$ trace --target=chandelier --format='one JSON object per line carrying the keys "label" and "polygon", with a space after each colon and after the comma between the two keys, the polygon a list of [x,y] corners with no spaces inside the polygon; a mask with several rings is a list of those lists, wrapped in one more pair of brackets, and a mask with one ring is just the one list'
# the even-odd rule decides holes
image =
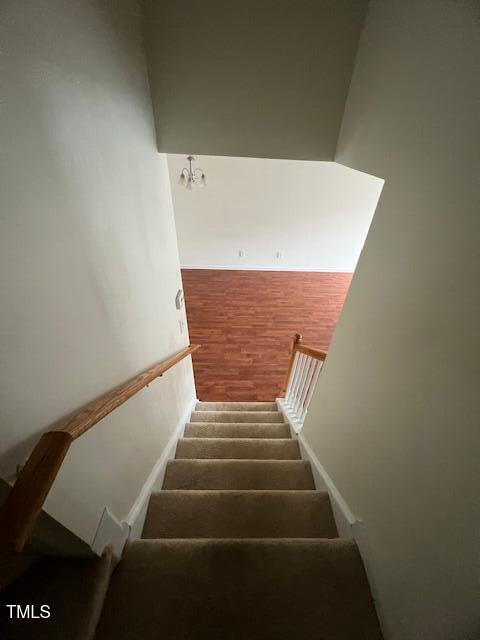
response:
{"label": "chandelier", "polygon": [[207,183],[206,177],[204,171],[200,168],[192,169],[192,162],[196,160],[195,156],[190,155],[186,158],[189,163],[189,168],[184,167],[181,172],[179,180],[179,184],[185,187],[190,190],[198,187],[205,187]]}

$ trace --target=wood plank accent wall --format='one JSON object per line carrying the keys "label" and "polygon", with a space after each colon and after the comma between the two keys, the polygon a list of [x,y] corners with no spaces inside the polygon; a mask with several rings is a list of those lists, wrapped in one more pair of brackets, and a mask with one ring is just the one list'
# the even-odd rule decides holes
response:
{"label": "wood plank accent wall", "polygon": [[288,365],[292,339],[295,333],[301,333],[305,344],[323,350],[328,349],[351,279],[351,273],[329,273],[196,269],[182,269],[187,314],[191,341],[204,345],[193,356],[197,393],[201,401],[270,401],[279,396]]}

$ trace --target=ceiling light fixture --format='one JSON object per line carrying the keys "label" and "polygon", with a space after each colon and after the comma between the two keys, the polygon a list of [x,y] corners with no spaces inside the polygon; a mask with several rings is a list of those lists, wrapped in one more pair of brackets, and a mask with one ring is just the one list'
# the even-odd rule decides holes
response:
{"label": "ceiling light fixture", "polygon": [[179,180],[179,184],[185,187],[190,190],[198,187],[205,187],[207,183],[206,177],[204,171],[200,168],[192,169],[192,162],[196,160],[195,156],[190,155],[186,158],[189,163],[189,168],[184,167],[181,172]]}

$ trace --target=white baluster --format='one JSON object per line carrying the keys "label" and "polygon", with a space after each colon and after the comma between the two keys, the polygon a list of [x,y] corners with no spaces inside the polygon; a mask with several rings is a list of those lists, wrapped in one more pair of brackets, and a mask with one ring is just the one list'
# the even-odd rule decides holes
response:
{"label": "white baluster", "polygon": [[323,361],[318,360],[316,362],[314,371],[305,400],[301,418],[302,425],[304,421],[317,383],[319,375],[323,366]]}
{"label": "white baluster", "polygon": [[315,358],[309,357],[308,367],[301,395],[299,404],[300,416],[302,416],[305,408],[305,403],[308,392],[310,388],[312,378],[314,373],[316,362]]}
{"label": "white baluster", "polygon": [[285,398],[285,403],[289,404],[291,403],[293,387],[296,379],[296,374],[299,362],[299,353],[297,352],[294,357],[294,361],[289,379],[286,393]]}
{"label": "white baluster", "polygon": [[298,365],[295,374],[294,383],[293,381],[291,396],[291,400],[289,404],[293,409],[296,403],[298,391],[299,383],[300,385],[301,374],[304,364],[305,358],[304,354],[299,354]]}
{"label": "white baluster", "polygon": [[294,407],[294,412],[297,419],[300,417],[301,400],[305,384],[306,378],[310,363],[310,357],[305,355],[301,372],[299,384],[297,389],[295,406]]}

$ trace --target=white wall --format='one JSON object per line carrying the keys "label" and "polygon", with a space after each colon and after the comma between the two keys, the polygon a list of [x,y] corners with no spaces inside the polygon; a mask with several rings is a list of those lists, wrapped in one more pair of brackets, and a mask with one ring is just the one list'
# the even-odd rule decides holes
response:
{"label": "white wall", "polygon": [[[144,57],[141,51],[137,6],[128,0],[115,3],[59,0],[6,0],[0,10],[2,53],[0,171],[1,246],[0,251],[0,348],[1,474],[10,476],[17,463],[23,461],[44,429],[57,419],[188,344],[188,335],[178,329],[185,312],[175,310],[174,298],[181,281],[166,158],[157,154]],[[185,361],[108,417],[72,446],[46,505],[47,511],[90,543],[104,506],[109,505],[116,517],[124,518],[194,394],[191,364]]]}
{"label": "white wall", "polygon": [[478,62],[480,55],[477,25],[478,3],[443,0],[373,0],[359,52],[338,149],[338,161],[385,178],[385,186],[337,328],[303,433],[355,515],[362,519],[360,543],[378,595],[387,640],[472,640],[480,638],[480,463],[478,334],[480,313],[478,296],[480,211],[478,193]]}
{"label": "white wall", "polygon": [[[207,156],[199,157],[197,165],[205,170],[209,184],[207,188],[190,191],[179,185],[178,180],[182,167],[186,164],[185,156],[168,155],[180,256],[182,266],[220,266],[309,269],[332,271],[353,271],[365,239],[383,183],[381,179],[329,162],[317,162]],[[239,249],[245,250],[245,257],[239,257]],[[283,258],[276,258],[277,251],[283,252]]]}

